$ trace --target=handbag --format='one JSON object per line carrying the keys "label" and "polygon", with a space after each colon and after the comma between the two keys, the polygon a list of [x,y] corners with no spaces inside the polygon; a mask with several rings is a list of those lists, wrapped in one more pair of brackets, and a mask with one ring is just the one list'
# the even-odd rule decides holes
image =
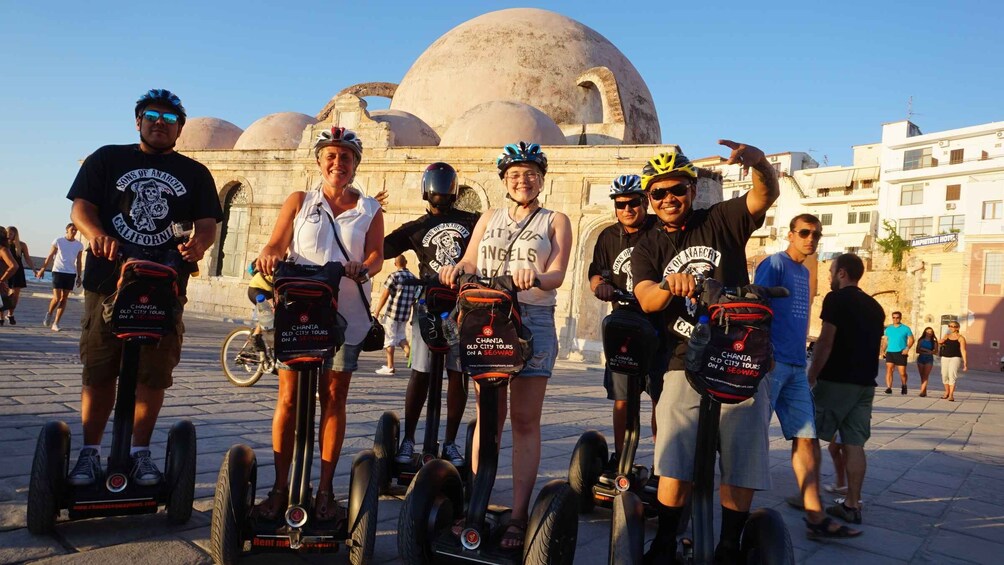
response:
{"label": "handbag", "polygon": [[[382,350],[384,347],[385,335],[385,331],[381,323],[372,314],[370,310],[370,304],[366,296],[361,283],[356,282],[359,292],[370,320],[370,327],[364,339],[360,344],[363,351],[370,352]],[[350,256],[340,240],[338,233],[331,215],[326,213],[333,231],[334,238],[343,255],[347,260],[351,260]]]}

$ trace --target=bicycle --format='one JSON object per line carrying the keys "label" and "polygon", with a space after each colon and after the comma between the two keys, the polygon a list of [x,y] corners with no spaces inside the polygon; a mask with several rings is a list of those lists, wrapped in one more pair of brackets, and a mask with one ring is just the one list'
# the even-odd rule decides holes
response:
{"label": "bicycle", "polygon": [[257,383],[265,373],[276,373],[276,361],[273,349],[269,343],[270,339],[264,339],[265,349],[261,351],[256,345],[252,328],[242,327],[234,330],[225,338],[220,353],[220,360],[223,371],[230,382],[239,387],[250,387]]}

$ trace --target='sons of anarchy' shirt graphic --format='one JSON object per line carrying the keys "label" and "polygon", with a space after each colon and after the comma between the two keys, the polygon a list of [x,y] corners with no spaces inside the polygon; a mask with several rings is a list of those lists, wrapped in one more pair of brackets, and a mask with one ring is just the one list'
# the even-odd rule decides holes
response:
{"label": "'sons of anarchy' shirt graphic", "polygon": [[647,215],[639,230],[632,233],[626,232],[619,222],[603,229],[597,238],[593,253],[593,257],[588,270],[588,277],[602,276],[604,271],[610,271],[610,282],[616,289],[629,293],[633,292],[634,284],[631,259],[636,243],[644,233],[650,230],[659,223],[657,217],[653,215]]}
{"label": "'sons of anarchy' shirt graphic", "polygon": [[171,240],[170,222],[161,222],[167,218],[170,209],[169,198],[182,197],[187,191],[183,183],[168,173],[155,169],[138,169],[127,172],[115,182],[116,189],[124,193],[127,199],[132,201],[127,214],[121,212],[111,219],[115,229],[124,240],[138,245],[149,246],[159,246]]}
{"label": "'sons of anarchy' shirt graphic", "polygon": [[461,259],[466,249],[479,216],[465,211],[452,209],[438,215],[426,214],[413,221],[404,224],[385,237],[384,244],[384,258],[391,259],[409,250],[415,251],[419,261],[419,274],[423,277],[435,275],[442,266],[454,265]]}
{"label": "'sons of anarchy' shirt graphic", "polygon": [[461,258],[466,246],[466,242],[470,240],[470,232],[466,227],[456,223],[451,222],[442,224],[429,230],[422,239],[422,246],[430,251],[428,262],[430,268],[437,271],[444,266],[452,266]]}

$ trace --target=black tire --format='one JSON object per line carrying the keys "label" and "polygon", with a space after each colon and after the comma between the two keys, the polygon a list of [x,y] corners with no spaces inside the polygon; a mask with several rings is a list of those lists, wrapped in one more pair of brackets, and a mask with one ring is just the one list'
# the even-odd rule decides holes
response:
{"label": "black tire", "polygon": [[385,494],[389,492],[398,445],[400,423],[395,411],[386,411],[380,417],[374,439],[373,450],[376,460],[376,465],[379,472],[379,494]]}
{"label": "black tire", "polygon": [[377,527],[379,495],[379,473],[374,452],[370,450],[364,450],[354,458],[350,480],[350,492],[348,512],[349,534],[351,545],[349,552],[350,565],[366,565],[372,561]]}
{"label": "black tire", "polygon": [[765,508],[760,508],[753,511],[745,523],[742,537],[741,548],[744,563],[751,565],[794,565],[795,561],[791,539],[789,533],[781,515],[776,510]]}
{"label": "black tire", "polygon": [[62,504],[69,459],[70,441],[69,428],[64,422],[52,421],[45,424],[39,433],[30,476],[27,511],[27,526],[31,534],[40,535],[52,532]]}
{"label": "black tire", "polygon": [[595,505],[594,495],[592,489],[598,481],[608,457],[608,450],[607,443],[603,435],[595,430],[589,430],[580,437],[573,451],[569,465],[568,482],[578,501],[578,511],[583,514],[591,512]]}
{"label": "black tire", "polygon": [[524,555],[523,564],[528,565],[572,565],[577,541],[578,519],[578,506],[575,493],[566,481],[554,479],[543,487],[534,504],[528,523],[524,544]]}
{"label": "black tire", "polygon": [[257,383],[264,373],[265,368],[260,359],[260,352],[254,349],[253,342],[250,338],[251,330],[247,328],[238,328],[233,331],[225,338],[220,353],[220,361],[224,373],[230,382],[239,387],[250,387]]}
{"label": "black tire", "polygon": [[191,517],[194,497],[197,451],[197,440],[194,425],[188,420],[182,420],[173,425],[169,432],[165,467],[166,471],[166,479],[169,490],[167,504],[168,521],[173,524],[186,524]]}
{"label": "black tire", "polygon": [[423,565],[433,562],[433,557],[430,542],[437,532],[450,527],[455,519],[461,517],[464,511],[463,486],[462,479],[456,468],[448,461],[437,459],[430,462],[422,467],[409,487],[399,515],[397,540],[400,558],[405,565]]}
{"label": "black tire", "polygon": [[645,528],[644,505],[639,497],[631,492],[623,492],[613,500],[609,560],[609,565],[637,565],[642,563],[644,547],[644,540]]}
{"label": "black tire", "polygon": [[244,534],[247,529],[256,489],[257,462],[254,452],[246,445],[235,445],[225,455],[217,480],[211,526],[210,553],[214,563],[228,565],[237,563],[242,555],[244,543]]}

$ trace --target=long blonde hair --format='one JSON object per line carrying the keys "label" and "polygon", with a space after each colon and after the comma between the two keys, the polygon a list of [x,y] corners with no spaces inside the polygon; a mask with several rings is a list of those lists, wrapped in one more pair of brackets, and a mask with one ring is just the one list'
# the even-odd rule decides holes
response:
{"label": "long blonde hair", "polygon": [[20,259],[22,256],[22,247],[18,229],[14,226],[7,226],[8,244],[13,254]]}

